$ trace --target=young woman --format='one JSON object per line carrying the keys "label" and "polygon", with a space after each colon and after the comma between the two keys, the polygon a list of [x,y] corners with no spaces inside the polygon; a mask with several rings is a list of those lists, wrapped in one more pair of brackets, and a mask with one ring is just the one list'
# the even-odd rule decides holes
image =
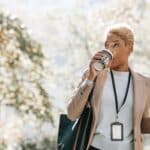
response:
{"label": "young woman", "polygon": [[[86,150],[143,150],[143,144],[142,133],[150,133],[150,78],[145,77],[133,71],[130,67],[128,63],[129,56],[133,51],[134,41],[134,37],[133,33],[131,29],[125,26],[114,26],[108,30],[108,31],[105,43],[105,48],[110,50],[113,54],[113,58],[104,70],[98,71],[94,68],[94,64],[103,57],[103,53],[99,51],[93,56],[90,62],[89,67],[83,76],[81,81],[68,106],[68,117],[72,120],[76,120],[81,114],[87,101],[90,92],[94,85],[94,90],[91,102],[92,107],[93,111],[93,117],[92,126],[88,143]],[[96,83],[93,82],[96,77]]]}

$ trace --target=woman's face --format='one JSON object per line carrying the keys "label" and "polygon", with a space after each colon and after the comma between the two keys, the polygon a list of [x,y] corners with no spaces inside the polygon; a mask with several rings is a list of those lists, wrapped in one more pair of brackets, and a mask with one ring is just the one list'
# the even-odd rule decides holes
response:
{"label": "woman's face", "polygon": [[114,34],[110,33],[108,33],[105,44],[105,48],[110,50],[113,54],[113,59],[112,59],[110,68],[117,68],[121,66],[123,66],[123,65],[128,63],[128,58],[131,51],[131,48],[128,43],[127,45],[124,40],[123,40],[118,36]]}

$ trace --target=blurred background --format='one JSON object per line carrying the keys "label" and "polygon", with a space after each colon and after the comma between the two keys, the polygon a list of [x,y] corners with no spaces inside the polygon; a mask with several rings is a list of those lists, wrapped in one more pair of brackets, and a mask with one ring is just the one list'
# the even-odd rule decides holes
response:
{"label": "blurred background", "polygon": [[[0,92],[0,150],[56,150],[56,145],[59,117],[60,113],[66,113],[66,107],[70,96],[80,80],[82,74],[87,67],[91,56],[98,50],[104,47],[104,32],[107,27],[115,23],[127,23],[132,27],[135,33],[135,41],[134,52],[130,58],[130,65],[136,71],[150,77],[150,51],[149,47],[150,39],[149,29],[150,23],[150,0],[10,0],[0,0]],[[150,135],[144,135],[144,150],[150,150]]]}

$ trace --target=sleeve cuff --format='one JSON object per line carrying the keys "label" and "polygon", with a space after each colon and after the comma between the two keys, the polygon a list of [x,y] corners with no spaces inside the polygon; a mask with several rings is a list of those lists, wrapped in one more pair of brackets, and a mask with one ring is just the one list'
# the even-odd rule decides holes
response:
{"label": "sleeve cuff", "polygon": [[92,87],[94,83],[94,81],[86,79],[85,83],[90,87]]}

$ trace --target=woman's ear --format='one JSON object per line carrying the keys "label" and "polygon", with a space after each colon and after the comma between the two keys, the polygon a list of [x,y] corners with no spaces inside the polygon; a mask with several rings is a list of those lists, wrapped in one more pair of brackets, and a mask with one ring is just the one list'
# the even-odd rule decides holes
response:
{"label": "woman's ear", "polygon": [[133,43],[129,42],[131,43],[128,43],[129,54],[132,53],[133,49]]}

